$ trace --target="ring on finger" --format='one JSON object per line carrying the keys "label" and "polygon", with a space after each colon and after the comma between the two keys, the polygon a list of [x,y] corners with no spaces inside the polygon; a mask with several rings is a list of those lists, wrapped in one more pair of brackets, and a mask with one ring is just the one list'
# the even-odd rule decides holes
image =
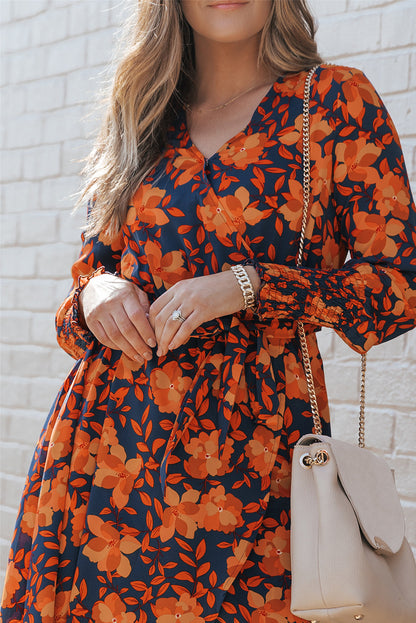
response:
{"label": "ring on finger", "polygon": [[180,320],[182,324],[186,319],[187,318],[183,316],[180,309],[175,309],[172,314],[171,316],[172,320]]}

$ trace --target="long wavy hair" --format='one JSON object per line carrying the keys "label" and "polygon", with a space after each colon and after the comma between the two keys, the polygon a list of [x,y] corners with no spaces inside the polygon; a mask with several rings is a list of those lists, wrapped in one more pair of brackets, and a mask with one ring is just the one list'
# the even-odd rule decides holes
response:
{"label": "long wavy hair", "polygon": [[[160,158],[166,141],[167,130],[183,101],[190,101],[194,82],[195,69],[192,31],[182,13],[180,0],[136,0],[136,11],[126,23],[118,50],[118,60],[112,80],[100,97],[105,106],[101,128],[82,172],[85,179],[76,206],[89,202],[89,213],[84,234],[88,237],[102,233],[111,239],[117,234],[124,222],[132,195]],[[315,23],[305,0],[272,0],[271,10],[261,36],[258,63],[267,67],[276,77],[306,70],[321,62],[314,39]]]}

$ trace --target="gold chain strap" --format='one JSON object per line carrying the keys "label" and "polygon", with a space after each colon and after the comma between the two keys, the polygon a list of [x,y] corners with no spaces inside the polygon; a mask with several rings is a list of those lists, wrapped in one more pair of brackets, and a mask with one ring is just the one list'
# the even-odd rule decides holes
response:
{"label": "gold chain strap", "polygon": [[[303,107],[302,141],[303,145],[303,208],[301,229],[298,254],[296,262],[297,267],[301,267],[303,257],[307,219],[308,215],[310,199],[310,122],[309,105],[311,81],[314,73],[319,65],[317,65],[308,72],[305,82],[304,90]],[[298,320],[298,331],[309,396],[311,407],[315,434],[322,434],[322,427],[317,400],[306,336],[303,322]],[[361,357],[360,406],[358,444],[361,448],[365,446],[365,385],[366,363],[366,356],[364,353]]]}

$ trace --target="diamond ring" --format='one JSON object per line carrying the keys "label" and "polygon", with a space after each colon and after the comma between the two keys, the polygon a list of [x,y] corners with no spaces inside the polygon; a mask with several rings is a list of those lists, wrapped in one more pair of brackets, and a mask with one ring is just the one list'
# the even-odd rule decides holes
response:
{"label": "diamond ring", "polygon": [[172,320],[179,320],[183,323],[186,319],[182,314],[180,310],[181,309],[177,309],[175,310],[174,310],[171,317],[172,317]]}

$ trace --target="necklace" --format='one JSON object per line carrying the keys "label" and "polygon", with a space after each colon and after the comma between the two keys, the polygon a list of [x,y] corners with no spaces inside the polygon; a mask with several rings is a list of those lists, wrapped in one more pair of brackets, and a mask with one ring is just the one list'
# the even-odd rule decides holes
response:
{"label": "necklace", "polygon": [[257,85],[253,86],[246,90],[234,96],[225,102],[213,107],[207,108],[201,108],[193,109],[191,105],[186,102],[183,104],[186,110],[196,112],[209,112],[219,110],[227,106],[243,96],[243,95],[247,94],[256,89],[267,85],[271,83],[265,83],[267,84]]}

